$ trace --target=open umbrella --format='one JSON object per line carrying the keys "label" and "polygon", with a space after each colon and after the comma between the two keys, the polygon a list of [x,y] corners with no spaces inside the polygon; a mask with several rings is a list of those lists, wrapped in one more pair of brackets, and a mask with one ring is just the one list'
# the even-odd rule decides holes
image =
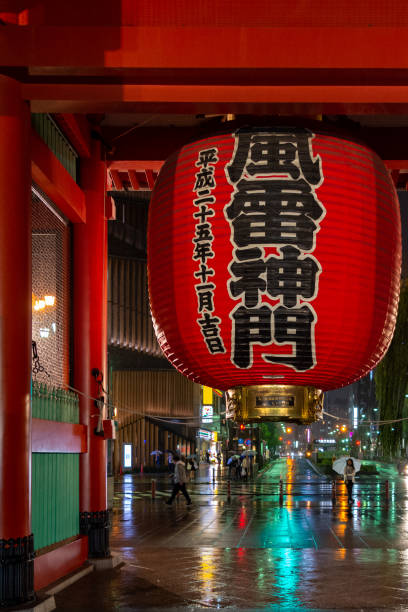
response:
{"label": "open umbrella", "polygon": [[227,464],[228,465],[230,465],[235,459],[239,459],[240,457],[240,456],[236,454],[234,455],[228,459]]}
{"label": "open umbrella", "polygon": [[360,470],[361,466],[361,461],[352,457],[348,456],[343,456],[333,462],[332,469],[338,473],[339,474],[343,475],[347,460],[350,459],[353,461],[355,471],[357,472]]}
{"label": "open umbrella", "polygon": [[155,450],[151,452],[150,455],[158,455],[163,454],[162,451],[158,450]]}
{"label": "open umbrella", "polygon": [[242,452],[241,457],[244,456],[255,456],[256,454],[256,452],[252,450],[246,450]]}

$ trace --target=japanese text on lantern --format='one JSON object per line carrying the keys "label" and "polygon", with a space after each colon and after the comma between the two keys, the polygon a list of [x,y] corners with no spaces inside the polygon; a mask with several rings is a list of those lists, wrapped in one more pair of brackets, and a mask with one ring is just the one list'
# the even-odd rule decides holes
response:
{"label": "japanese text on lantern", "polygon": [[199,171],[195,175],[194,191],[195,195],[193,202],[197,209],[192,216],[196,219],[195,230],[195,235],[192,241],[194,245],[193,258],[199,265],[199,269],[194,274],[196,279],[195,290],[197,298],[197,309],[200,316],[197,321],[209,352],[213,354],[226,352],[220,333],[219,326],[221,319],[214,314],[214,290],[216,286],[214,277],[215,273],[214,269],[208,264],[208,260],[215,257],[212,246],[214,238],[210,219],[214,216],[215,212],[211,207],[215,204],[216,199],[212,192],[216,186],[214,174],[215,165],[218,161],[218,148],[209,148],[199,152],[197,160],[195,164]]}
{"label": "japanese text on lantern", "polygon": [[[235,187],[230,200],[223,212],[230,225],[233,259],[229,266],[231,278],[228,282],[229,296],[240,301],[229,314],[232,321],[231,362],[240,368],[250,368],[253,363],[253,345],[291,345],[291,353],[269,354],[265,353],[261,356],[265,361],[290,367],[298,371],[308,370],[316,366],[315,335],[316,313],[310,302],[317,296],[319,275],[322,270],[320,263],[311,253],[315,248],[319,222],[327,212],[314,191],[324,182],[320,156],[313,157],[312,142],[314,135],[307,130],[287,129],[244,129],[236,131],[233,157],[225,169],[227,180]],[[273,307],[267,297],[277,302]]]}

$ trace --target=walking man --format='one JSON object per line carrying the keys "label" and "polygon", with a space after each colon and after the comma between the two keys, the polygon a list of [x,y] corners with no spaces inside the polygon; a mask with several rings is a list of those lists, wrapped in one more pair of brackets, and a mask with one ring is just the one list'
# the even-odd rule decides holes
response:
{"label": "walking man", "polygon": [[191,499],[186,489],[186,484],[188,481],[185,465],[181,460],[178,455],[173,455],[173,463],[175,463],[175,467],[173,479],[173,490],[170,498],[166,503],[167,505],[171,505],[178,492],[181,491],[186,499],[187,505],[191,505],[192,503]]}

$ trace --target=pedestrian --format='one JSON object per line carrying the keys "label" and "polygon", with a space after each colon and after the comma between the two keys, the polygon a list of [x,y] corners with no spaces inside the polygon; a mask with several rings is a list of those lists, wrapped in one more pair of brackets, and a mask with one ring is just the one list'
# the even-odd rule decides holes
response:
{"label": "pedestrian", "polygon": [[210,463],[210,454],[208,450],[205,452],[206,462],[209,463]]}
{"label": "pedestrian", "polygon": [[352,505],[353,501],[352,494],[353,484],[355,481],[355,475],[356,473],[353,461],[351,458],[348,458],[346,464],[344,471],[344,480],[347,488],[348,498],[348,503]]}
{"label": "pedestrian", "polygon": [[254,473],[254,458],[253,456],[249,456],[248,460],[249,466],[249,474],[251,479],[253,479]]}
{"label": "pedestrian", "polygon": [[220,452],[218,452],[217,455],[217,459],[219,466],[221,463],[221,461],[222,457]]}
{"label": "pedestrian", "polygon": [[169,499],[166,503],[167,505],[171,505],[178,492],[181,491],[186,499],[187,505],[191,505],[192,503],[191,499],[186,489],[186,484],[188,481],[187,474],[184,463],[178,455],[173,455],[173,463],[175,464],[175,468],[173,478],[173,490],[171,495]]}
{"label": "pedestrian", "polygon": [[240,480],[241,476],[241,460],[239,457],[236,461],[235,469],[236,475],[236,480]]}
{"label": "pedestrian", "polygon": [[248,475],[249,463],[247,456],[244,456],[244,457],[241,464],[241,477],[247,480]]}
{"label": "pedestrian", "polygon": [[187,465],[187,469],[189,473],[191,479],[195,477],[195,472],[197,468],[197,465],[194,459],[192,458],[191,457],[188,461]]}

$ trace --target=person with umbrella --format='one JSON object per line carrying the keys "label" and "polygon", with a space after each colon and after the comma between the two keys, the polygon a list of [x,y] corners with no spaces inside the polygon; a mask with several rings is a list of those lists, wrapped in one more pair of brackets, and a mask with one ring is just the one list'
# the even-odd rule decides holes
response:
{"label": "person with umbrella", "polygon": [[162,451],[158,450],[155,450],[150,453],[151,456],[155,456],[155,462],[158,466],[160,463],[161,457],[159,457],[163,454]]}
{"label": "person with umbrella", "polygon": [[236,471],[238,463],[239,457],[239,455],[234,454],[236,455],[234,455],[228,459],[227,463],[228,467],[228,479],[231,479],[231,476],[235,481],[237,478]]}
{"label": "person with umbrella", "polygon": [[352,459],[348,457],[344,470],[344,480],[346,485],[348,496],[348,503],[351,504],[353,503],[352,492],[353,486],[355,479],[356,470]]}
{"label": "person with umbrella", "polygon": [[361,462],[357,459],[350,457],[342,457],[333,462],[332,469],[343,476],[347,489],[348,496],[348,500],[349,504],[353,503],[352,494],[353,485],[355,481],[355,474],[360,470],[361,466]]}

